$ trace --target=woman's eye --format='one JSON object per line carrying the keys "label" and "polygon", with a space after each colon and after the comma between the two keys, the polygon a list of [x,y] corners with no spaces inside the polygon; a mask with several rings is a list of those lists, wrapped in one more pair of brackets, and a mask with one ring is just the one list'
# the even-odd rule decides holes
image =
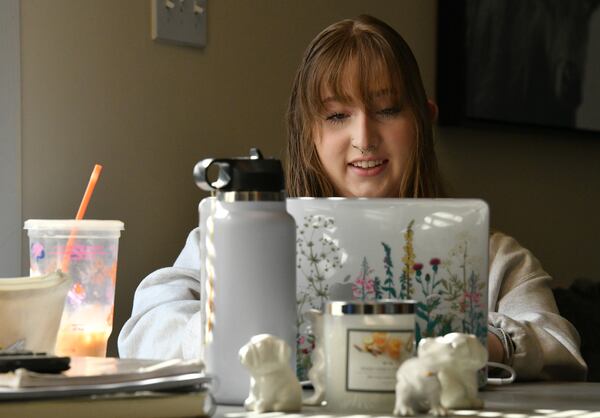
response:
{"label": "woman's eye", "polygon": [[343,113],[333,113],[326,117],[327,121],[333,124],[336,124],[344,122],[349,116],[347,114]]}
{"label": "woman's eye", "polygon": [[388,107],[390,108],[385,108],[377,111],[377,115],[385,118],[388,117],[392,117],[396,116],[400,113],[401,109],[398,107]]}

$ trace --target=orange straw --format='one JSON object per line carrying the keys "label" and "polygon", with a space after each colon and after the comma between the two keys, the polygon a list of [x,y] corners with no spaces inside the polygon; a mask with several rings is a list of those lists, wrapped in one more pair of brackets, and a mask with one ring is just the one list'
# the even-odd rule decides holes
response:
{"label": "orange straw", "polygon": [[75,218],[77,220],[81,220],[84,216],[87,209],[88,204],[90,200],[99,177],[103,167],[98,164],[96,164],[91,175],[86,189],[82,200]]}
{"label": "orange straw", "polygon": [[[93,170],[83,197],[76,215],[75,219],[80,220],[84,218],[87,207],[92,195],[102,169],[102,165],[96,164]],[[66,246],[62,264],[62,271],[67,272],[69,267],[72,248],[74,239],[75,239],[74,232],[76,230],[72,230]]]}

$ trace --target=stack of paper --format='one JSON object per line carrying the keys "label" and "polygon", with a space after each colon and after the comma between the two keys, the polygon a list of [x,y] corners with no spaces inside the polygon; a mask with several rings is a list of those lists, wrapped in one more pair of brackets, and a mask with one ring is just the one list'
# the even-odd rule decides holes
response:
{"label": "stack of paper", "polygon": [[14,372],[0,374],[0,416],[85,416],[91,418],[96,416],[131,417],[210,416],[214,411],[214,403],[209,391],[210,378],[204,374],[204,364],[200,361],[169,360],[164,361],[107,358],[73,357],[71,363],[71,369],[61,374],[41,374],[19,369]]}

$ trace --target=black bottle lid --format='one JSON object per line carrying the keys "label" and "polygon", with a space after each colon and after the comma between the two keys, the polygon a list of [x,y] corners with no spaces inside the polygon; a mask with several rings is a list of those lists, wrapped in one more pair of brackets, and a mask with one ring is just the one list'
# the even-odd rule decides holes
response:
{"label": "black bottle lid", "polygon": [[[198,162],[194,168],[194,179],[199,188],[208,191],[220,191],[225,192],[232,191],[255,192],[281,192],[284,188],[284,178],[282,165],[280,160],[271,158],[265,159],[257,148],[251,148],[248,157],[244,157],[225,159],[205,159]],[[209,170],[214,164],[219,170]]]}

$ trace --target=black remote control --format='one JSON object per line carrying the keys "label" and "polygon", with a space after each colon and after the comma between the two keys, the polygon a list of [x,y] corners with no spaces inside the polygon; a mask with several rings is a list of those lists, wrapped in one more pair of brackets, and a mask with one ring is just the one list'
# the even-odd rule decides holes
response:
{"label": "black remote control", "polygon": [[4,373],[13,371],[19,368],[24,368],[30,371],[41,373],[58,373],[70,369],[70,357],[62,357],[46,354],[48,353],[36,353],[28,351],[23,351],[17,352],[0,353],[0,373]]}

